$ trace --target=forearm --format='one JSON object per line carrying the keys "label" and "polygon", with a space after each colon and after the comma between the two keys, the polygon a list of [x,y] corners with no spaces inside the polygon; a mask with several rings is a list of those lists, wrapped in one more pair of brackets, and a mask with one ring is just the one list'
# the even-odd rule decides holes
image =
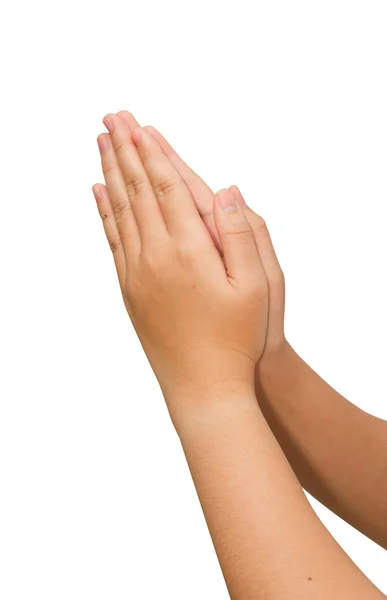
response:
{"label": "forearm", "polygon": [[[228,189],[221,190],[215,195],[197,180],[194,195],[154,137],[129,114],[107,115],[104,122],[109,132],[98,138],[106,186],[93,187],[107,240],[111,248],[125,306],[166,398],[168,407],[184,448],[229,588],[234,599],[319,597],[362,598],[377,592],[340,549],[313,513],[297,480],[260,411],[252,388],[212,385],[211,381],[250,381],[253,388],[255,365],[261,357],[271,328],[267,317],[282,315],[282,310],[269,309],[269,300],[276,297],[269,281],[264,245],[258,241],[263,223],[253,218],[239,195]],[[221,257],[201,218],[212,213],[222,252]],[[190,390],[189,394],[175,393],[181,382]]]}
{"label": "forearm", "polygon": [[345,399],[316,374],[296,353],[287,343],[276,357],[262,362],[257,369],[256,392],[262,411],[303,487],[319,500],[374,541],[387,548],[387,422],[366,413]]}
{"label": "forearm", "polygon": [[189,409],[174,416],[174,422],[182,444],[222,569],[232,600],[268,599],[317,598],[325,597],[346,599],[383,597],[355,566],[326,530],[311,508],[296,478],[261,413],[253,389],[230,387],[209,390],[195,405],[194,398],[185,398],[184,403]]}

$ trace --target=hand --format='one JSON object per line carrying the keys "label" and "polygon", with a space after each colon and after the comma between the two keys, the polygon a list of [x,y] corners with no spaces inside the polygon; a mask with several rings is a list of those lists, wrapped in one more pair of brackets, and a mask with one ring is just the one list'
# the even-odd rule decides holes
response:
{"label": "hand", "polygon": [[[244,212],[253,232],[262,264],[264,268],[268,285],[269,297],[268,324],[267,335],[264,351],[260,361],[260,367],[267,363],[275,363],[277,355],[287,346],[284,330],[285,290],[284,276],[274,250],[270,235],[264,220],[250,208],[246,204],[239,189],[235,186],[230,186],[230,191],[235,195],[239,205],[243,207]],[[154,127],[148,126],[144,129],[149,132],[158,143],[189,189],[199,212],[215,244],[222,254],[222,248],[214,218],[213,210],[214,194],[207,184],[185,163],[162,135]],[[138,123],[130,112],[120,111],[119,115],[124,119],[131,128],[137,127]]]}
{"label": "hand", "polygon": [[201,388],[230,380],[254,386],[254,367],[262,353],[266,335],[268,302],[266,278],[245,210],[239,207],[233,194],[228,190],[223,190],[213,197],[213,219],[225,255],[222,259],[203,222],[188,187],[173,164],[147,129],[132,129],[121,115],[109,115],[103,120],[111,134],[102,134],[98,139],[106,185],[93,186],[104,228],[113,253],[121,289],[127,310],[167,400],[191,386]]}

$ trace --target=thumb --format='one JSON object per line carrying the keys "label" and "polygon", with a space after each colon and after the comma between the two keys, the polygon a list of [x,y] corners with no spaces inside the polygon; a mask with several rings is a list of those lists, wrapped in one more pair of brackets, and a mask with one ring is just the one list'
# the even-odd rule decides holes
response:
{"label": "thumb", "polygon": [[238,204],[234,195],[227,189],[222,189],[214,196],[214,205],[213,210],[215,223],[223,249],[224,259],[228,277],[236,283],[247,283],[251,282],[252,277],[265,277],[260,258],[257,249],[253,232],[248,220],[243,209]]}
{"label": "thumb", "polygon": [[252,230],[256,243],[263,267],[267,276],[268,280],[279,281],[283,280],[283,273],[274,249],[270,234],[263,218],[247,206],[242,194],[237,186],[234,185],[229,188],[236,200],[239,206],[243,207],[245,213]]}

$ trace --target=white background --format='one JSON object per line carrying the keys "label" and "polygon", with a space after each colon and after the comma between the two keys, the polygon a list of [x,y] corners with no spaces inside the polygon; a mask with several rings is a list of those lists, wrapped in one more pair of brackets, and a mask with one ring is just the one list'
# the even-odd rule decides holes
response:
{"label": "white background", "polygon": [[[387,323],[385,208],[387,196],[386,162],[387,158],[387,6],[385,1],[270,1],[116,2],[14,2],[3,6],[0,22],[2,67],[1,126],[1,274],[0,535],[0,595],[2,599],[144,599],[225,600],[227,593],[185,460],[156,382],[125,313],[111,257],[90,188],[102,178],[95,137],[105,129],[100,121],[106,113],[127,108],[144,124],[154,124],[214,190],[237,183],[251,205],[267,219],[287,281],[287,334],[295,349],[340,392],[367,411],[387,419],[385,368]],[[313,501],[316,511],[354,561],[387,594],[386,552]]]}

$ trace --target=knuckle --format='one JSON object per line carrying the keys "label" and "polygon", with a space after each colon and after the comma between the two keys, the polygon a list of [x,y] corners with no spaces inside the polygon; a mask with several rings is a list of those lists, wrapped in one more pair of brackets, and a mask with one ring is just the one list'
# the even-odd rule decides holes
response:
{"label": "knuckle", "polygon": [[114,145],[114,149],[117,155],[118,154],[119,154],[126,145],[127,147],[128,141],[125,139],[118,142],[118,140]]}
{"label": "knuckle", "polygon": [[255,301],[257,300],[261,302],[263,300],[267,297],[267,283],[260,279],[254,279],[250,284],[248,289],[247,294],[251,299]]}
{"label": "knuckle", "polygon": [[159,201],[162,200],[174,190],[176,189],[176,182],[166,179],[160,179],[159,181],[155,182],[153,186],[156,197]]}
{"label": "knuckle", "polygon": [[127,178],[125,182],[127,192],[130,198],[138,195],[143,188],[146,182],[144,178],[139,175],[134,174],[129,178]]}
{"label": "knuckle", "polygon": [[124,284],[122,290],[124,301],[128,303],[132,303],[134,298],[138,295],[140,288],[138,281],[138,273],[127,272]]}
{"label": "knuckle", "polygon": [[187,267],[192,265],[196,260],[197,252],[197,248],[191,243],[187,241],[178,245],[176,249],[178,259],[180,263],[183,267]]}
{"label": "knuckle", "polygon": [[148,277],[152,274],[157,273],[159,269],[159,256],[156,262],[154,255],[148,252],[142,252],[141,269],[141,273],[143,277]]}
{"label": "knuckle", "polygon": [[285,284],[285,278],[284,273],[279,265],[275,269],[270,275],[269,280],[270,278],[270,283],[277,288],[282,288]]}
{"label": "knuckle", "polygon": [[148,133],[153,134],[154,130],[155,131],[153,127],[150,125],[147,125],[143,126],[143,129],[148,132]]}
{"label": "knuckle", "polygon": [[257,214],[256,213],[255,220],[255,227],[256,227],[258,231],[266,230],[267,228],[266,222],[263,217]]}
{"label": "knuckle", "polygon": [[161,247],[157,242],[152,242],[152,245],[144,246],[143,247],[141,255],[142,259],[143,270],[149,274],[160,277],[161,273],[170,268],[171,264],[170,256],[166,249]]}
{"label": "knuckle", "polygon": [[119,222],[123,217],[126,212],[131,211],[131,207],[129,202],[127,201],[122,201],[117,204],[113,207],[113,211],[116,221]]}
{"label": "knuckle", "polygon": [[164,154],[170,157],[176,155],[176,153],[169,143],[156,128],[151,125],[147,125],[142,128],[145,130],[158,142],[161,147]]}
{"label": "knuckle", "polygon": [[234,239],[236,243],[238,243],[244,245],[248,245],[253,244],[254,240],[251,229],[239,229],[241,230],[229,231],[225,233],[226,236]]}
{"label": "knuckle", "polygon": [[114,164],[111,162],[104,161],[102,164],[102,171],[105,178],[105,180],[107,176],[111,174],[114,169]]}
{"label": "knuckle", "polygon": [[113,254],[117,252],[122,246],[122,244],[120,240],[115,240],[117,239],[109,241],[109,245],[111,250]]}

